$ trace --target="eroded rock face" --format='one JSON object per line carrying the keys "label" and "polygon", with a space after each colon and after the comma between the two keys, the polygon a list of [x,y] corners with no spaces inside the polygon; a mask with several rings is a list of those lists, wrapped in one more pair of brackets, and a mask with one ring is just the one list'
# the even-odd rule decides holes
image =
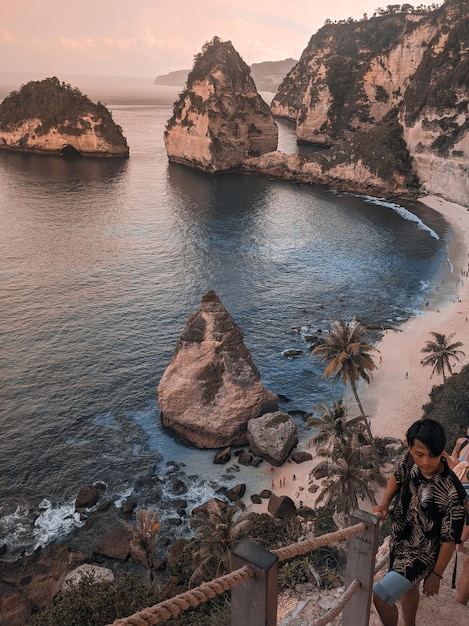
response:
{"label": "eroded rock face", "polygon": [[239,168],[247,157],[257,156],[277,149],[278,129],[268,106],[258,93],[248,67],[231,44],[215,38],[205,46],[202,53],[197,56],[193,68],[188,77],[186,88],[174,108],[173,116],[167,123],[164,140],[169,160],[203,170],[211,173]]}
{"label": "eroded rock face", "polygon": [[265,414],[265,415],[249,422],[248,427],[247,435],[250,448],[253,453],[265,459],[273,465],[280,466],[284,463],[292,449],[298,444],[298,436],[296,424],[291,416],[280,411]]}
{"label": "eroded rock face", "polygon": [[469,0],[446,0],[440,8],[429,9],[395,5],[386,11],[379,10],[369,19],[325,24],[311,39],[298,62],[284,79],[271,105],[272,114],[295,121],[298,141],[331,148],[329,158],[318,159],[323,175],[315,181],[337,187],[340,179],[358,187],[362,181],[364,193],[369,185],[390,194],[402,195],[403,190],[434,193],[467,206],[469,202],[469,37]]}
{"label": "eroded rock face", "polygon": [[47,155],[98,157],[128,157],[129,149],[121,128],[114,122],[108,109],[101,103],[95,104],[77,90],[55,78],[29,82],[17,92],[12,93],[0,103],[0,148],[9,150]]}
{"label": "eroded rock face", "polygon": [[278,397],[262,384],[259,373],[244,342],[242,332],[226,310],[215,292],[210,291],[202,297],[200,310],[190,318],[179,340],[172,360],[162,377],[158,387],[158,398],[162,424],[196,446],[202,448],[219,448],[247,443],[247,423],[253,418],[278,409]]}

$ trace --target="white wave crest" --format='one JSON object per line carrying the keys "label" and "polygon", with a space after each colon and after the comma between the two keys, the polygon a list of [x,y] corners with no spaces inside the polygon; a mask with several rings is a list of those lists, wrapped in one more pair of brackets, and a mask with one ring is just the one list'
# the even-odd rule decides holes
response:
{"label": "white wave crest", "polygon": [[366,202],[380,206],[389,208],[397,213],[402,217],[407,220],[415,223],[420,230],[427,231],[430,235],[432,237],[438,240],[440,239],[439,235],[432,229],[428,226],[417,216],[407,209],[395,203],[383,199],[370,196],[361,196]]}

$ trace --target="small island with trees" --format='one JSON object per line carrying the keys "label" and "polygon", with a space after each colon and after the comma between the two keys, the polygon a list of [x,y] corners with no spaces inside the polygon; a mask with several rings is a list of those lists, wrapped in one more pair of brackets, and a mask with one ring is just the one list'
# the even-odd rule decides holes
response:
{"label": "small island with trees", "polygon": [[0,149],[66,157],[129,157],[129,149],[121,128],[113,120],[110,112],[103,103],[94,103],[77,89],[55,77],[37,81],[32,81],[13,92],[0,103]]}

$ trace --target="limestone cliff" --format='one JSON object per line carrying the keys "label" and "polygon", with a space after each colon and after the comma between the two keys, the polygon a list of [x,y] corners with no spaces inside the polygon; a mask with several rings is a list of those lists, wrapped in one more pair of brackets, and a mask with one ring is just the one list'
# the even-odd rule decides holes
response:
{"label": "limestone cliff", "polygon": [[0,103],[0,148],[18,151],[52,155],[95,157],[128,157],[129,150],[121,129],[112,119],[111,113],[102,103],[95,104],[79,91],[53,77],[40,81],[30,81],[18,91],[13,92]]}
{"label": "limestone cliff", "polygon": [[210,291],[202,297],[200,310],[190,318],[179,340],[172,360],[163,375],[158,387],[158,398],[162,424],[196,446],[202,448],[215,448],[245,444],[247,440],[247,424],[250,419],[278,409],[278,397],[262,385],[259,373],[243,340],[243,334],[214,292]]}
{"label": "limestone cliff", "polygon": [[358,186],[374,178],[390,193],[405,190],[440,194],[450,200],[469,205],[469,0],[447,0],[442,6],[433,10],[407,5],[389,5],[385,11],[380,9],[372,18],[359,21],[349,20],[334,24],[328,23],[313,36],[298,62],[284,79],[271,105],[272,114],[295,121],[298,141],[330,148],[312,161],[320,164],[323,175]]}
{"label": "limestone cliff", "polygon": [[240,168],[246,158],[275,150],[278,142],[278,130],[268,106],[258,93],[248,66],[241,58],[230,42],[223,42],[217,37],[206,44],[200,54],[196,56],[193,68],[188,77],[186,86],[174,108],[173,115],[167,124],[164,136],[165,147],[169,160],[212,173]]}

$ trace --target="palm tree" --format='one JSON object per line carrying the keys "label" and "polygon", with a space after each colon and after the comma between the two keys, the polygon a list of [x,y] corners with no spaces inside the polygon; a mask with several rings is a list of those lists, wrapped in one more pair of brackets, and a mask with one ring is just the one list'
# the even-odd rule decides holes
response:
{"label": "palm tree", "polygon": [[325,403],[315,406],[315,410],[321,414],[317,417],[311,415],[306,421],[306,426],[310,428],[317,428],[318,430],[312,438],[312,442],[319,447],[328,447],[332,446],[337,442],[342,443],[351,438],[353,434],[360,435],[363,428],[361,415],[354,418],[346,419],[347,415],[347,409],[342,397],[338,400],[333,400],[332,409]]}
{"label": "palm tree", "polygon": [[147,570],[148,578],[151,583],[153,580],[153,572],[156,544],[156,536],[160,527],[157,512],[149,510],[141,510],[137,512],[135,526],[123,519],[123,523],[133,534],[130,544],[130,553],[135,560],[143,565]]}
{"label": "palm tree", "polygon": [[376,464],[372,445],[356,445],[350,441],[345,441],[341,443],[337,442],[332,449],[323,448],[318,450],[318,455],[326,458],[311,471],[312,476],[317,479],[324,478],[326,482],[316,501],[319,503],[325,500],[327,504],[331,502],[347,517],[357,507],[359,498],[369,500],[372,504],[376,504],[375,493],[375,486],[385,486],[386,481],[379,471]]}
{"label": "palm tree", "polygon": [[454,359],[459,362],[461,356],[465,356],[465,353],[459,349],[463,344],[459,342],[450,343],[454,333],[451,334],[447,337],[441,333],[431,332],[435,340],[428,340],[425,347],[420,351],[429,354],[420,362],[424,365],[430,365],[433,367],[430,379],[436,371],[437,374],[442,374],[444,383],[446,379],[446,370],[452,376],[452,368],[450,359]]}
{"label": "palm tree", "polygon": [[240,504],[236,503],[230,506],[215,499],[209,501],[202,512],[193,516],[190,523],[196,533],[195,546],[193,557],[194,571],[189,582],[198,582],[223,575],[231,571],[231,547],[248,529],[251,522],[246,515],[240,513]]}
{"label": "palm tree", "polygon": [[367,327],[354,320],[347,323],[340,319],[331,323],[331,328],[325,342],[312,350],[312,355],[320,355],[322,362],[328,363],[324,373],[324,377],[334,376],[333,382],[341,379],[344,385],[350,384],[354,396],[365,424],[370,441],[374,442],[370,427],[357,392],[357,382],[362,379],[369,383],[372,378],[370,372],[377,368],[373,358],[369,353],[377,349],[362,339]]}

